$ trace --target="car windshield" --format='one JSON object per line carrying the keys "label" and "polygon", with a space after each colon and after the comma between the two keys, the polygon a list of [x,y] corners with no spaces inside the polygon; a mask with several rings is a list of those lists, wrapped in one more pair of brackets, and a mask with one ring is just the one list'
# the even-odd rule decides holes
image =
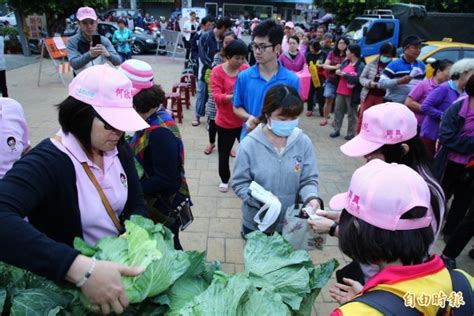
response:
{"label": "car windshield", "polygon": [[422,57],[426,55],[437,48],[437,46],[431,45],[425,45],[427,46],[423,46],[421,49],[420,57]]}
{"label": "car windshield", "polygon": [[364,19],[354,19],[349,25],[345,34],[345,36],[353,40],[360,40],[363,36],[363,28],[368,26],[368,21]]}

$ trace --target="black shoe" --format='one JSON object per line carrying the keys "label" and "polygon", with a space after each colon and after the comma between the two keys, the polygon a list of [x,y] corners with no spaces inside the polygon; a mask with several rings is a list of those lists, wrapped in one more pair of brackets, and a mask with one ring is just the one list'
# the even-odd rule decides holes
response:
{"label": "black shoe", "polygon": [[468,253],[469,257],[473,259],[474,259],[474,248],[472,248]]}
{"label": "black shoe", "polygon": [[354,135],[346,135],[344,138],[344,139],[349,141],[350,140],[354,138],[356,136]]}
{"label": "black shoe", "polygon": [[339,136],[340,136],[340,132],[336,131],[333,132],[329,134],[331,135],[328,135],[332,138],[335,138]]}
{"label": "black shoe", "polygon": [[447,268],[451,270],[455,269],[457,268],[456,261],[455,259],[447,257],[443,255],[441,255],[442,260],[443,260],[446,267]]}

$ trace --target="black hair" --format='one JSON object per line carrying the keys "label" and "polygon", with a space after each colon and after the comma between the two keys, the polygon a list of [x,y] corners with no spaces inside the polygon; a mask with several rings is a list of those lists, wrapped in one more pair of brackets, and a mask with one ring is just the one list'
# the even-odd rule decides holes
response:
{"label": "black hair", "polygon": [[196,12],[192,11],[191,11],[189,15],[191,16],[192,15],[196,15]]}
{"label": "black hair", "polygon": [[247,56],[249,51],[247,46],[244,41],[243,41],[239,39],[235,39],[226,46],[223,50],[223,54],[226,58],[230,59],[234,56]]}
{"label": "black hair", "polygon": [[122,23],[122,24],[126,25],[126,24],[124,20],[124,18],[123,20],[122,18],[118,20],[117,23],[118,24]]}
{"label": "black hair", "polygon": [[321,45],[319,41],[317,40],[311,40],[309,43],[309,47],[312,47],[315,52],[317,52],[321,50]]}
{"label": "black hair", "polygon": [[81,144],[87,153],[91,153],[91,131],[94,118],[99,116],[92,106],[70,96],[60,103],[61,104],[56,105],[58,109],[58,117],[59,123],[64,133],[68,134],[69,133],[73,134]]}
{"label": "black hair", "polygon": [[470,97],[474,97],[474,75],[471,75],[467,82],[465,86],[465,91]]}
{"label": "black hair", "polygon": [[228,29],[232,27],[232,22],[228,17],[225,17],[221,18],[216,21],[215,28],[219,29],[223,28]]}
{"label": "black hair", "polygon": [[352,53],[358,58],[362,57],[361,56],[361,48],[358,44],[354,43],[352,43],[348,45],[347,49]]}
{"label": "black hair", "polygon": [[165,93],[160,85],[155,84],[151,88],[142,90],[137,94],[133,98],[133,105],[135,109],[138,113],[146,113],[153,108],[157,108],[164,103],[165,97]]}
{"label": "black hair", "polygon": [[[350,214],[344,209],[341,214],[339,225],[339,247],[341,251],[355,261],[365,264],[378,264],[382,262],[390,263],[400,260],[403,265],[411,265],[423,263],[428,254],[428,250],[434,239],[434,234],[431,226],[423,228],[411,230],[401,230],[391,231],[376,227]],[[411,219],[423,217],[429,209],[422,207],[414,207],[401,216],[402,219]]]}
{"label": "black hair", "polygon": [[282,26],[277,24],[274,20],[265,20],[265,21],[257,25],[254,29],[252,33],[252,38],[259,37],[264,37],[268,36],[269,40],[270,43],[274,46],[281,44],[282,41],[284,36],[283,28]]}
{"label": "black hair", "polygon": [[350,42],[347,37],[339,37],[335,42],[335,44],[333,50],[333,54],[336,56],[345,56],[346,53],[344,49],[344,51],[340,51],[338,47],[338,45],[341,40],[344,41],[347,46],[349,46]]}
{"label": "black hair", "polygon": [[[437,196],[443,193],[435,194],[434,190],[440,186],[434,175],[433,160],[427,151],[419,136],[416,135],[412,138],[403,142],[395,144],[384,144],[378,151],[384,155],[385,162],[403,164],[411,168],[420,174],[429,185],[431,194],[431,202],[434,215],[438,225],[441,225],[443,219],[441,219],[441,211],[442,205],[439,205]],[[402,145],[407,144],[409,149],[407,153]]]}
{"label": "black hair", "polygon": [[208,23],[209,22],[214,22],[214,18],[211,16],[208,16],[204,17],[201,21],[201,25],[204,25]]}
{"label": "black hair", "polygon": [[323,25],[319,25],[316,29],[316,30],[321,29],[322,29],[324,34],[326,31],[326,27]]}
{"label": "black hair", "polygon": [[259,119],[263,123],[268,123],[267,119],[275,110],[281,109],[280,115],[286,117],[297,117],[302,113],[303,109],[303,103],[299,95],[298,91],[294,88],[290,86],[280,84],[272,87],[268,90],[265,96],[261,115]]}
{"label": "black hair", "polygon": [[431,63],[430,64],[434,71],[433,72],[433,76],[435,76],[438,72],[439,71],[443,71],[449,67],[453,65],[453,62],[447,59],[443,59],[441,60],[437,60]]}
{"label": "black hair", "polygon": [[288,39],[288,43],[290,39],[294,39],[297,43],[298,45],[300,42],[300,40],[298,36],[294,35],[290,36]]}
{"label": "black hair", "polygon": [[394,46],[391,42],[386,42],[380,47],[379,54],[382,55],[388,55],[388,54],[393,57],[395,57],[396,53],[396,50]]}

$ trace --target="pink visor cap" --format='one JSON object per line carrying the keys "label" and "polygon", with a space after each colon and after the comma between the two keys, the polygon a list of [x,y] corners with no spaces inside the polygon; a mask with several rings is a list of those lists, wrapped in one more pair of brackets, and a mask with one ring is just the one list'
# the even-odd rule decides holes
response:
{"label": "pink visor cap", "polygon": [[87,19],[97,20],[98,19],[96,13],[94,9],[89,7],[82,7],[80,8],[79,8],[76,14],[76,18],[80,21]]}
{"label": "pink visor cap", "polygon": [[415,137],[417,133],[417,121],[414,113],[403,104],[391,102],[385,103],[373,106],[363,112],[363,115],[360,134],[340,147],[341,151],[347,156],[356,157],[364,156],[375,151],[386,144],[397,144]]}
{"label": "pink visor cap", "polygon": [[90,67],[80,72],[69,85],[69,96],[91,105],[94,109],[105,121],[118,130],[132,132],[150,127],[138,114],[133,107],[133,98],[132,93],[133,89],[131,81],[117,70],[106,64],[104,65],[98,65]]}
{"label": "pink visor cap", "polygon": [[355,171],[351,180],[348,192],[338,194],[332,197],[329,204],[331,208],[337,210],[346,209],[348,213],[376,227],[390,231],[403,230],[414,230],[430,226],[432,220],[431,213],[427,211],[424,217],[413,219],[401,219],[402,215],[415,207],[423,207],[429,209],[430,205],[430,192],[427,184],[421,176],[408,166],[394,163],[390,164],[375,158]]}
{"label": "pink visor cap", "polygon": [[119,66],[118,70],[124,75],[131,80],[134,89],[133,94],[134,96],[142,90],[150,88],[154,85],[153,77],[154,79],[154,74],[151,66],[146,62],[135,59],[129,59],[124,62]]}
{"label": "pink visor cap", "polygon": [[285,27],[287,27],[293,29],[295,26],[293,22],[289,21],[285,23]]}

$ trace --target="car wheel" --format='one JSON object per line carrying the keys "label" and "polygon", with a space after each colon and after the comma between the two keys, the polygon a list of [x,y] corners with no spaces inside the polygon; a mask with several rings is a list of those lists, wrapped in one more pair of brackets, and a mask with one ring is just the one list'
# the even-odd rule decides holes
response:
{"label": "car wheel", "polygon": [[143,46],[144,45],[139,42],[134,42],[132,46],[132,51],[134,55],[138,55],[142,53],[144,48]]}

